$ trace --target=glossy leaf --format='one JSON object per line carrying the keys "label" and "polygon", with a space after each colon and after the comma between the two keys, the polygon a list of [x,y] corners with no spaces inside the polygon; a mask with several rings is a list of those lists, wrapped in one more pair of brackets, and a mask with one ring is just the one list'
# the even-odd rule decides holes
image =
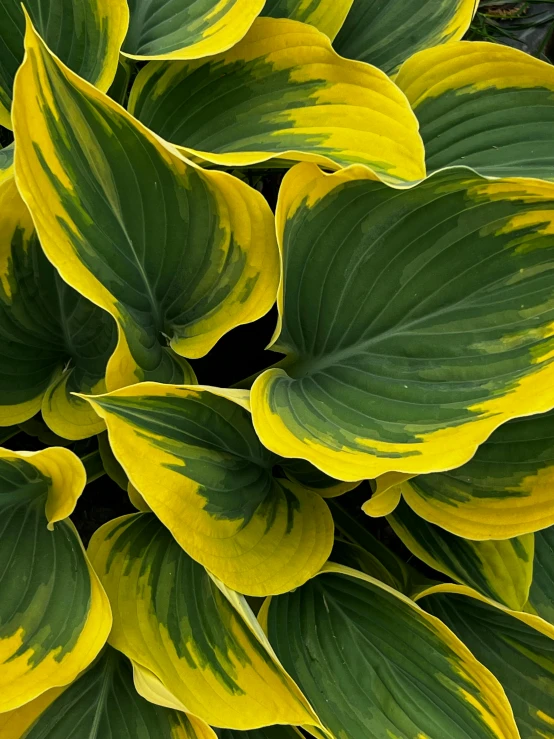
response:
{"label": "glossy leaf", "polygon": [[114,623],[109,642],[138,664],[147,668],[188,711],[213,725],[241,729],[249,729],[277,722],[299,723],[312,720],[312,714],[299,691],[277,663],[264,641],[238,613],[203,567],[190,558],[153,514],[139,513],[111,521],[94,534],[89,549],[91,558],[108,594],[114,614]]}
{"label": "glossy leaf", "polygon": [[0,713],[17,708],[51,688],[69,683],[94,659],[106,641],[111,625],[110,608],[104,592],[87,559],[77,532],[68,519],[85,485],[85,471],[79,459],[68,450],[53,447],[39,452],[14,452],[0,448]]}
{"label": "glossy leaf", "polygon": [[[532,180],[502,180],[491,182],[461,167],[441,172],[409,190],[396,191],[370,179],[365,168],[355,167],[328,176],[313,165],[299,164],[283,180],[277,211],[277,226],[284,269],[278,299],[280,317],[272,347],[288,357],[256,378],[251,391],[253,422],[263,445],[283,457],[304,458],[333,478],[345,480],[372,478],[391,472],[428,473],[463,465],[493,430],[510,418],[550,409],[554,404],[553,330],[554,322],[554,185]],[[499,535],[482,516],[479,532],[470,528],[463,534],[472,538],[503,538],[539,528],[537,515],[533,524],[518,516],[519,524]],[[554,500],[542,496],[543,526],[548,526]]]}
{"label": "glossy leaf", "polygon": [[262,195],[230,175],[219,172],[205,173],[188,162],[107,97],[71,73],[48,50],[30,26],[27,35],[27,58],[17,78],[14,110],[17,184],[32,214],[44,250],[66,282],[117,319],[120,340],[107,368],[107,384],[110,389],[145,379],[194,382],[194,374],[181,356],[201,357],[231,328],[257,319],[269,309],[274,301],[278,272],[272,214]]}
{"label": "glossy leaf", "polygon": [[220,53],[232,47],[244,36],[263,7],[264,0],[176,0],[128,0],[130,12],[129,29],[122,48],[124,54],[135,59],[160,59],[173,60],[196,59]]}
{"label": "glossy leaf", "polygon": [[387,77],[377,69],[341,58],[333,52],[328,38],[313,27],[286,19],[259,18],[244,39],[229,52],[200,62],[165,63],[153,62],[140,71],[132,89],[128,108],[138,119],[165,139],[181,147],[185,154],[197,156],[206,161],[227,166],[244,166],[274,159],[314,161],[333,169],[355,162],[367,165],[388,182],[399,184],[424,177],[423,150],[415,118],[404,97]]}
{"label": "glossy leaf", "polygon": [[278,18],[287,18],[309,24],[315,27],[330,38],[334,39],[345,20],[354,0],[267,0],[260,15]]}
{"label": "glossy leaf", "polygon": [[129,387],[101,397],[88,398],[93,407],[106,423],[112,449],[132,484],[185,550],[231,588],[250,595],[267,595],[296,587],[317,572],[330,554],[333,536],[332,518],[325,502],[320,495],[299,485],[273,477],[272,467],[280,461],[261,445],[253,429],[245,391],[228,391],[198,386],[175,386],[150,383]]}
{"label": "glossy leaf", "polygon": [[447,166],[466,165],[487,176],[520,176],[554,180],[554,145],[551,134],[554,123],[554,69],[552,65],[534,58],[518,50],[497,44],[484,42],[459,42],[421,52],[407,61],[399,72],[396,82],[406,94],[418,117],[425,146],[428,170],[434,171]]}
{"label": "glossy leaf", "polygon": [[535,551],[533,571],[533,577],[528,600],[525,610],[537,615],[554,626],[554,526],[535,533]]}
{"label": "glossy leaf", "polygon": [[24,56],[24,43],[25,21],[23,6],[42,36],[55,54],[76,73],[105,91],[109,88],[116,73],[119,50],[127,29],[128,9],[126,0],[26,0],[24,4],[16,0],[2,0],[0,4],[0,125],[11,128],[10,114],[14,78]]}
{"label": "glossy leaf", "polygon": [[335,49],[343,56],[373,64],[390,74],[394,73],[405,60],[420,50],[461,39],[468,29],[478,4],[478,0],[355,0],[334,44]]}
{"label": "glossy leaf", "polygon": [[308,698],[332,737],[355,739],[390,736],[462,739],[517,739],[518,735],[506,697],[496,679],[438,619],[432,618],[407,598],[376,580],[353,570],[336,565],[327,565],[319,575],[294,592],[272,598],[260,614],[271,643],[282,663]]}
{"label": "glossy leaf", "polygon": [[[506,539],[542,529],[554,523],[554,500],[552,496],[552,486],[554,478],[554,410],[543,414],[516,419],[500,427],[477,451],[474,457],[461,467],[440,473],[413,477],[386,492],[395,498],[391,505],[394,509],[401,497],[422,518],[441,527],[458,536],[479,540]],[[371,499],[363,506],[366,513],[375,516]]]}
{"label": "glossy leaf", "polygon": [[479,661],[487,667],[498,679],[504,688],[512,706],[520,734],[521,739],[552,739],[554,723],[554,627],[536,617],[502,608],[466,587],[445,585],[432,588],[421,595],[418,601],[428,612],[441,619],[467,646]]}

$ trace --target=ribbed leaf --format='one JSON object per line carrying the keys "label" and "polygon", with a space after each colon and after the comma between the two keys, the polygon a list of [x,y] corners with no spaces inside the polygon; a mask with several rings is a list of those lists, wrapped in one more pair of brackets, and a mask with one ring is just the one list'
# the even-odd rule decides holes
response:
{"label": "ribbed leaf", "polygon": [[129,387],[108,395],[88,399],[106,423],[112,449],[132,484],[185,550],[231,588],[252,595],[265,595],[284,591],[297,586],[316,573],[330,554],[333,536],[332,519],[326,503],[319,494],[294,483],[273,477],[272,468],[280,461],[261,445],[253,429],[245,391],[228,391],[197,386],[173,386],[150,383]]}
{"label": "ribbed leaf", "polygon": [[[285,175],[276,214],[284,270],[278,300],[280,319],[273,342],[275,350],[287,354],[286,359],[257,378],[251,392],[253,423],[263,444],[281,456],[304,458],[335,479],[350,480],[373,478],[388,472],[427,473],[462,466],[496,427],[511,418],[554,407],[554,240],[554,185],[532,180],[487,180],[462,167],[438,173],[410,190],[396,191],[370,179],[366,168],[354,167],[328,176],[313,165],[302,163]],[[518,517],[518,530],[497,535],[466,531],[471,538],[503,538],[541,527]],[[488,530],[491,522],[479,516],[480,531]],[[542,514],[554,505],[543,496]]]}
{"label": "ribbed leaf", "polygon": [[259,18],[244,39],[227,53],[198,62],[167,63],[155,62],[147,65],[138,75],[131,92],[128,109],[143,123],[167,140],[181,147],[185,153],[216,164],[242,166],[276,158],[314,161],[333,169],[356,162],[368,165],[382,178],[394,183],[417,180],[424,176],[423,151],[414,116],[404,96],[382,72],[369,66],[343,59],[334,53],[326,36],[310,26],[286,19]]}
{"label": "ribbed leaf", "polygon": [[354,739],[373,737],[425,737],[429,739],[517,739],[518,735],[509,704],[497,680],[438,619],[431,618],[410,600],[376,580],[338,565],[327,565],[321,574],[294,592],[271,598],[261,613],[270,641],[282,663],[308,698],[332,737]]}
{"label": "ribbed leaf", "polygon": [[123,54],[136,59],[162,59],[171,60],[196,59],[217,54],[231,48],[244,36],[263,7],[265,0],[128,0],[130,12],[129,28],[122,49]]}
{"label": "ribbed leaf", "polygon": [[554,626],[554,526],[535,533],[535,551],[533,573],[533,577],[528,600],[525,610],[536,614]]}
{"label": "ribbed leaf", "polygon": [[[543,414],[516,419],[500,427],[477,451],[474,457],[462,467],[445,472],[414,477],[388,490],[386,494],[394,498],[391,504],[393,509],[402,497],[419,516],[459,536],[479,540],[506,539],[542,529],[554,523],[554,500],[552,493],[554,478],[554,410]],[[373,498],[364,505],[364,511],[370,515],[380,515],[373,510]]]}
{"label": "ribbed leaf", "polygon": [[110,315],[90,302],[65,283],[43,253],[28,209],[21,199],[12,176],[0,181],[0,338],[2,345],[0,360],[0,425],[9,425],[27,420],[41,409],[45,420],[54,432],[66,438],[81,439],[103,430],[103,423],[86,402],[73,396],[73,392],[89,393],[104,392],[106,365],[116,346],[116,326]]}
{"label": "ribbed leaf", "polygon": [[539,618],[500,607],[465,586],[435,586],[421,595],[418,601],[425,610],[439,618],[462,640],[480,662],[486,666],[498,679],[504,688],[512,706],[521,739],[552,739],[554,723],[554,628]]}
{"label": "ribbed leaf", "polygon": [[114,623],[109,642],[141,666],[146,667],[181,704],[194,715],[214,725],[239,729],[249,729],[277,722],[301,723],[312,720],[312,715],[301,693],[280,667],[260,636],[241,617],[203,568],[187,555],[168,531],[153,514],[139,513],[111,521],[94,534],[88,552],[105,587],[113,609]]}
{"label": "ribbed leaf", "polygon": [[389,74],[394,73],[403,62],[418,51],[461,38],[468,29],[479,0],[385,0],[354,0],[352,7],[334,43],[335,49],[343,56],[374,64]]}
{"label": "ribbed leaf", "polygon": [[110,608],[105,594],[87,559],[75,528],[67,518],[72,512],[85,484],[85,471],[79,459],[68,450],[53,447],[39,452],[14,452],[0,448],[0,713],[17,708],[49,689],[69,683],[94,659],[106,641],[111,625]]}
{"label": "ribbed leaf", "polygon": [[261,14],[263,16],[268,16],[276,18],[287,18],[309,24],[326,34],[331,40],[335,38],[345,19],[352,5],[353,0],[267,0]]}
{"label": "ribbed leaf", "polygon": [[107,368],[107,384],[111,389],[143,379],[194,382],[189,365],[176,355],[197,357],[205,354],[227,330],[262,316],[274,302],[278,272],[272,213],[262,195],[230,175],[218,172],[206,173],[194,167],[107,97],[70,72],[49,51],[29,25],[27,37],[27,58],[17,78],[14,108],[16,137],[16,173],[18,186],[32,214],[44,250],[64,279],[83,295],[113,315],[119,325],[119,342]]}
{"label": "ribbed leaf", "polygon": [[428,170],[434,171],[446,166],[464,164],[487,176],[518,176],[554,179],[554,142],[551,134],[554,123],[554,67],[521,51],[503,45],[483,42],[460,42],[421,52],[407,61],[399,72],[396,82],[406,94],[418,117],[425,146]]}
{"label": "ribbed leaf", "polygon": [[150,703],[139,695],[134,688],[132,667],[126,658],[114,649],[107,647],[95,663],[65,690],[52,691],[12,713],[0,715],[0,728],[3,739],[89,739],[208,739],[216,735],[194,718],[189,718],[186,714]]}
{"label": "ribbed leaf", "polygon": [[463,584],[471,586],[483,594],[516,610],[522,610],[527,602],[533,576],[534,534],[528,534],[507,540],[474,541],[457,536],[421,518],[402,500],[388,520],[395,532],[412,553],[427,564]]}
{"label": "ribbed leaf", "polygon": [[12,91],[15,75],[24,57],[24,41],[25,21],[23,5],[40,33],[55,54],[76,73],[104,91],[108,89],[116,73],[119,51],[126,33],[129,13],[126,0],[25,0],[24,4],[17,0],[0,0],[0,124],[11,129],[10,114],[12,99]]}

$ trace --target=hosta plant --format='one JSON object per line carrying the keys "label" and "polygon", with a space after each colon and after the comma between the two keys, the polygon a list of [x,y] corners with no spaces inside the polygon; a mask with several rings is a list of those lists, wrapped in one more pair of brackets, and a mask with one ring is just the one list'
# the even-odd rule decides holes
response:
{"label": "hosta plant", "polygon": [[554,67],[509,46],[463,39],[477,10],[475,0],[26,0],[3,0],[0,4],[0,554],[0,737],[6,739],[340,739],[554,739]]}

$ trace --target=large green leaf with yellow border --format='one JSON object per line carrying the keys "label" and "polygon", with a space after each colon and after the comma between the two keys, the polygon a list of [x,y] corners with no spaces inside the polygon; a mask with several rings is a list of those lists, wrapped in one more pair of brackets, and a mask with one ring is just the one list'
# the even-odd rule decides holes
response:
{"label": "large green leaf with yellow border", "polygon": [[354,0],[351,9],[334,42],[334,47],[341,55],[375,65],[389,74],[394,73],[405,60],[420,50],[461,39],[468,29],[478,5],[478,0]]}
{"label": "large green leaf with yellow border", "polygon": [[535,533],[535,542],[533,576],[528,601],[524,610],[539,616],[554,626],[554,526]]}
{"label": "large green leaf with yellow border", "polygon": [[[149,670],[188,712],[211,724],[225,728],[250,729],[279,722],[296,724],[317,721],[303,696],[275,659],[263,636],[251,625],[256,623],[253,614],[247,622],[202,566],[189,557],[159,520],[152,513],[138,513],[108,522],[94,534],[89,547],[89,554],[110,599],[114,620],[109,642],[139,665]],[[243,609],[249,609],[240,595]]]}
{"label": "large green leaf with yellow border", "polygon": [[308,698],[332,737],[355,739],[382,737],[441,739],[517,739],[518,734],[506,696],[496,679],[438,619],[431,617],[410,600],[377,580],[345,567],[328,563],[319,575],[294,592],[267,599],[259,617],[281,662]]}
{"label": "large green leaf with yellow border", "polygon": [[0,448],[0,713],[17,708],[51,688],[68,684],[95,658],[106,641],[111,625],[110,607],[105,594],[87,558],[76,530],[68,518],[73,511],[86,482],[85,470],[79,459],[67,449],[53,447],[39,452],[15,452]]}
{"label": "large green leaf with yellow border", "polygon": [[212,163],[228,166],[245,166],[274,159],[314,161],[334,170],[355,162],[369,166],[382,178],[396,185],[425,177],[424,155],[415,117],[404,96],[392,82],[378,69],[339,57],[332,49],[328,38],[311,26],[287,19],[258,18],[244,39],[228,52],[205,60],[179,63],[151,62],[139,73],[131,90],[129,109],[138,119],[165,139],[179,146],[184,153]]}
{"label": "large green leaf with yellow border", "polygon": [[0,178],[0,339],[3,345],[0,360],[0,425],[7,426],[25,421],[42,409],[43,417],[53,431],[63,437],[74,439],[84,438],[103,430],[103,423],[86,402],[74,396],[73,392],[89,393],[105,392],[105,375],[107,363],[116,346],[116,326],[111,316],[86,299],[64,282],[42,251],[29,211],[18,193],[14,177]]}
{"label": "large green leaf with yellow border", "polygon": [[554,179],[554,142],[551,134],[554,123],[554,67],[514,48],[488,42],[458,42],[420,52],[407,61],[400,70],[396,82],[407,96],[417,115],[426,150],[427,168],[431,171],[454,165],[466,165],[487,176],[518,176]]}
{"label": "large green leaf with yellow border", "polygon": [[315,27],[330,38],[334,39],[345,20],[354,0],[267,0],[260,15],[278,18],[287,18],[309,24]]}
{"label": "large green leaf with yellow border", "polygon": [[330,554],[333,538],[333,525],[328,506],[319,493],[272,474],[280,460],[262,446],[255,433],[247,407],[247,391],[142,383],[103,396],[89,397],[89,402],[106,423],[112,450],[132,484],[189,555],[206,567],[228,586],[242,593],[260,596],[286,591],[301,584],[318,571]]}
{"label": "large green leaf with yellow border", "polygon": [[554,475],[554,410],[543,414],[515,419],[497,429],[477,450],[472,459],[460,467],[443,472],[413,477],[389,488],[384,485],[383,495],[378,495],[375,507],[373,497],[362,507],[369,516],[392,512],[402,498],[422,518],[458,536],[476,540],[493,540],[506,539],[546,528],[554,523],[554,498],[552,494]]}
{"label": "large green leaf with yellow border", "polygon": [[456,536],[442,528],[426,521],[418,516],[402,499],[388,520],[394,531],[413,554],[430,566],[440,571],[462,584],[468,585],[494,600],[498,601],[515,610],[522,610],[527,602],[533,577],[534,549],[534,537],[532,533],[504,540],[475,541]]}
{"label": "large green leaf with yellow border", "polygon": [[264,0],[128,0],[130,14],[129,27],[121,52],[134,59],[156,59],[175,60],[198,59],[220,53],[234,46],[246,33],[264,5]]}
{"label": "large green leaf with yellow border", "polygon": [[[352,167],[328,176],[311,164],[299,164],[284,176],[277,208],[277,225],[283,268],[278,300],[279,320],[271,348],[287,355],[277,366],[262,373],[251,387],[253,423],[263,444],[282,457],[304,458],[330,476],[347,481],[375,477],[391,472],[428,473],[460,466],[473,456],[477,447],[502,423],[517,416],[549,410],[554,404],[554,184],[521,179],[490,181],[463,167],[440,172],[408,190],[394,190],[374,180],[366,167]],[[472,528],[465,535],[474,538],[501,538],[540,528],[537,517],[531,522],[513,514],[515,530],[499,535],[485,518],[474,536]],[[543,527],[550,524],[554,501],[542,495]]]}
{"label": "large green leaf with yellow border", "polygon": [[538,617],[507,609],[481,596],[470,588],[462,586],[441,585],[423,592],[418,598],[418,603],[428,612],[441,619],[466,645],[480,662],[495,675],[504,688],[512,706],[521,739],[552,739],[554,735],[554,628]]}
{"label": "large green leaf with yellow border", "polygon": [[23,6],[42,36],[55,54],[77,74],[105,91],[109,88],[116,73],[120,48],[126,33],[129,13],[126,0],[25,0],[24,4],[17,0],[0,0],[0,125],[11,128],[10,114],[14,79],[24,56],[24,43],[25,21]]}
{"label": "large green leaf with yellow border", "polygon": [[202,357],[230,328],[260,318],[273,304],[279,275],[272,214],[262,195],[234,177],[221,172],[206,173],[180,156],[176,150],[147,130],[114,101],[78,77],[53,56],[29,24],[26,40],[27,57],[17,77],[13,117],[17,141],[15,161],[17,185],[31,212],[44,251],[66,282],[117,319],[119,334],[118,345],[108,364],[106,382],[109,389],[148,379],[171,382],[194,382],[190,367],[181,357]]}
{"label": "large green leaf with yellow border", "polygon": [[134,686],[132,666],[122,654],[108,646],[91,667],[82,674],[68,687],[49,691],[30,703],[8,714],[0,714],[0,730],[4,739],[90,739],[216,739],[213,731],[198,720],[179,711],[156,705],[146,700],[137,693]]}

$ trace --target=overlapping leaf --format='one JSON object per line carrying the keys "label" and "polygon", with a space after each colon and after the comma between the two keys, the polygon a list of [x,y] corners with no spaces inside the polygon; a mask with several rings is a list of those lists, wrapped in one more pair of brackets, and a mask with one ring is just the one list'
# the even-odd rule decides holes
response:
{"label": "overlapping leaf", "polygon": [[0,451],[0,713],[17,708],[49,689],[69,683],[94,659],[106,641],[111,625],[111,616],[108,601],[86,557],[76,530],[67,518],[72,512],[85,484],[85,471],[80,461],[68,450],[53,447],[36,453]]}
{"label": "overlapping leaf", "polygon": [[332,40],[336,35],[344,22],[354,0],[267,0],[260,15],[278,18],[287,18],[312,25],[325,34]]}
{"label": "overlapping leaf", "polygon": [[554,145],[551,133],[554,123],[554,67],[518,50],[502,45],[484,42],[460,42],[420,52],[406,62],[395,80],[406,94],[417,115],[426,149],[426,158],[429,172],[451,165],[467,165],[486,176],[518,176],[554,179]]}
{"label": "overlapping leaf", "polygon": [[145,129],[113,101],[80,79],[56,60],[29,25],[27,36],[27,57],[17,78],[14,108],[17,184],[32,214],[44,251],[70,285],[115,317],[119,328],[119,342],[107,368],[107,384],[110,389],[145,379],[193,382],[190,366],[176,355],[195,357],[205,354],[231,327],[257,319],[266,312],[274,301],[278,272],[271,211],[262,196],[237,179],[220,172],[205,173],[187,162],[175,150]]}
{"label": "overlapping leaf", "polygon": [[[93,536],[89,550],[91,558],[108,594],[114,614],[114,622],[110,643],[153,674],[184,708],[213,725],[241,729],[250,729],[274,723],[300,723],[317,721],[298,689],[278,664],[261,635],[251,626],[256,621],[251,613],[250,622],[245,621],[204,569],[186,554],[152,513],[129,515],[106,524]],[[243,609],[250,610],[240,596]]]}
{"label": "overlapping leaf", "polygon": [[328,38],[311,26],[286,19],[258,18],[244,39],[228,52],[203,61],[175,63],[153,62],[140,71],[131,92],[129,108],[144,124],[166,139],[181,147],[184,152],[210,162],[230,166],[243,166],[276,158],[314,161],[333,169],[356,162],[368,165],[383,179],[396,184],[424,177],[423,151],[414,116],[404,96],[382,72],[370,66],[340,58],[331,48]]}
{"label": "overlapping leaf", "polygon": [[528,601],[524,610],[537,615],[554,626],[554,526],[535,533],[535,543],[533,573],[533,578]]}
{"label": "overlapping leaf", "polygon": [[424,609],[441,619],[467,646],[479,661],[487,667],[498,679],[504,688],[512,706],[520,734],[521,739],[551,739],[554,725],[554,627],[539,618],[500,607],[466,587],[444,585],[432,588],[422,593],[418,601]]}
{"label": "overlapping leaf", "polygon": [[[278,368],[268,369],[255,380],[251,393],[253,423],[263,444],[281,456],[304,458],[332,477],[344,480],[372,478],[388,472],[425,473],[462,466],[494,429],[510,418],[550,409],[554,404],[554,297],[554,185],[533,180],[487,180],[462,167],[444,171],[408,190],[397,191],[369,179],[366,169],[355,167],[327,176],[312,164],[299,164],[284,177],[276,216],[284,269],[278,299],[280,318],[272,346],[287,355]],[[549,524],[554,500],[543,489],[536,504],[527,487],[513,495],[533,501],[527,508],[521,500],[508,516],[514,524],[501,530],[494,519],[481,517],[486,505],[481,505],[475,529],[468,525],[463,533],[475,539],[514,536]],[[443,525],[456,533],[454,511],[462,516],[466,508],[450,506]],[[443,526],[442,521],[420,512],[421,516]]]}
{"label": "overlapping leaf", "polygon": [[506,696],[495,678],[439,620],[430,617],[407,598],[370,577],[337,565],[327,565],[318,576],[294,592],[272,598],[264,607],[261,618],[278,657],[310,701],[332,736],[365,739],[370,736],[395,736],[460,739],[516,739],[518,734]]}
{"label": "overlapping leaf", "polygon": [[[24,6],[38,30],[55,54],[74,71],[103,90],[107,90],[115,76],[118,60],[119,50],[127,29],[128,9],[126,0],[26,0]],[[24,57],[24,42],[25,20],[22,4],[19,0],[3,0],[0,4],[0,125],[11,128],[10,115],[14,77]]]}

